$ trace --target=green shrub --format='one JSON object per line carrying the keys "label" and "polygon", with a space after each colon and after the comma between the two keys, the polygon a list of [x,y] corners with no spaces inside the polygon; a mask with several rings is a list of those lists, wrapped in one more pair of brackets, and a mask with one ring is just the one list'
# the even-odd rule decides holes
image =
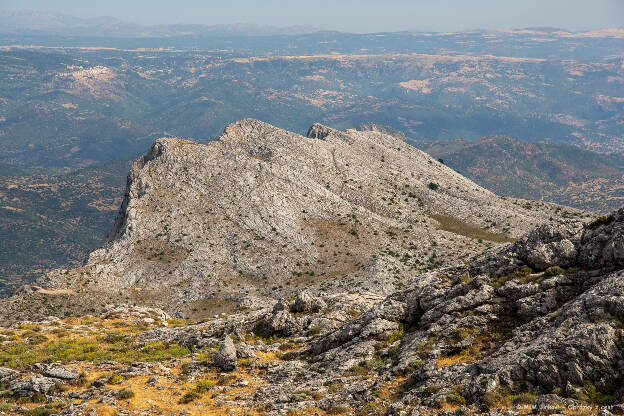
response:
{"label": "green shrub", "polygon": [[109,333],[104,338],[104,342],[111,344],[113,344],[123,342],[126,340],[126,336],[122,334],[118,333]]}
{"label": "green shrub", "polygon": [[198,381],[194,390],[195,391],[200,394],[206,393],[207,392],[211,390],[216,384],[216,382],[211,380],[203,379],[199,381]]}
{"label": "green shrub", "polygon": [[598,218],[589,224],[587,225],[587,229],[592,230],[594,230],[602,226],[608,225],[608,224],[612,223],[615,219],[613,215],[609,215],[607,216],[603,216]]}
{"label": "green shrub", "polygon": [[108,384],[120,384],[124,381],[124,377],[123,377],[119,375],[112,375],[108,380]]}
{"label": "green shrub", "polygon": [[29,345],[40,345],[48,341],[48,338],[44,335],[34,331],[29,331],[23,334],[23,335]]}
{"label": "green shrub", "polygon": [[124,388],[124,389],[119,390],[117,394],[117,398],[121,400],[127,400],[132,398],[136,395],[135,394],[132,390]]}
{"label": "green shrub", "polygon": [[482,398],[482,402],[490,409],[504,407],[510,407],[511,405],[509,394],[501,389],[496,391],[492,391],[485,394]]}
{"label": "green shrub", "polygon": [[613,403],[614,399],[613,395],[603,391],[600,391],[593,383],[588,382],[584,383],[582,391],[576,393],[575,398],[582,401],[596,405],[603,406],[608,405]]}
{"label": "green shrub", "polygon": [[190,391],[186,393],[179,399],[178,403],[181,404],[187,404],[194,401],[195,400],[199,399],[201,397],[200,394],[194,391]]}
{"label": "green shrub", "polygon": [[328,409],[326,413],[329,415],[336,415],[345,414],[349,412],[350,410],[351,409],[345,406],[334,405]]}
{"label": "green shrub", "polygon": [[456,392],[452,392],[446,395],[446,402],[453,405],[464,406],[466,405],[466,400],[460,393]]}
{"label": "green shrub", "polygon": [[36,408],[24,410],[20,412],[21,415],[26,416],[50,416],[58,413],[58,411],[52,408],[46,407],[47,406],[42,406]]}
{"label": "green shrub", "polygon": [[308,331],[308,336],[317,336],[320,334],[321,330],[322,329],[318,326],[317,326],[310,328]]}
{"label": "green shrub", "polygon": [[532,393],[525,392],[517,395],[512,396],[511,399],[512,403],[516,406],[528,405],[532,405],[535,401],[537,399],[537,395]]}
{"label": "green shrub", "polygon": [[361,363],[360,364],[353,366],[347,370],[346,375],[349,376],[362,376],[368,374],[369,370],[365,364]]}
{"label": "green shrub", "polygon": [[386,340],[387,343],[390,344],[394,343],[395,341],[400,340],[405,336],[405,325],[401,323],[400,323],[398,328],[394,330],[391,332]]}
{"label": "green shrub", "polygon": [[18,402],[27,403],[42,403],[46,402],[47,398],[46,398],[45,394],[37,392],[32,395],[32,396],[18,399]]}
{"label": "green shrub", "polygon": [[431,386],[427,386],[423,391],[423,395],[426,396],[430,396],[437,393],[441,390],[441,387],[439,386],[433,385]]}
{"label": "green shrub", "polygon": [[529,267],[524,267],[517,270],[507,275],[499,277],[492,282],[492,287],[498,288],[504,285],[507,281],[512,280],[518,280],[523,283],[527,283],[531,280],[527,278],[533,273],[533,269]]}
{"label": "green shrub", "polygon": [[188,324],[184,320],[175,318],[170,318],[172,319],[168,319],[167,322],[169,327],[175,327],[173,328],[185,326]]}
{"label": "green shrub", "polygon": [[551,277],[560,275],[564,275],[566,273],[565,270],[558,266],[552,266],[545,270],[543,274],[544,277]]}
{"label": "green shrub", "polygon": [[407,368],[413,371],[415,371],[423,367],[424,365],[424,361],[420,360],[413,360],[415,361],[410,361],[407,366]]}

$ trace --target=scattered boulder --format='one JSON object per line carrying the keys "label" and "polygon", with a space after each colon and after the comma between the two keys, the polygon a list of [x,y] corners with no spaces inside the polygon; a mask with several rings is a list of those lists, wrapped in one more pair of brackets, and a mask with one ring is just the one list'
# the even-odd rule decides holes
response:
{"label": "scattered boulder", "polygon": [[327,306],[321,298],[315,297],[307,290],[303,290],[298,292],[296,297],[290,309],[292,313],[311,312],[318,312]]}
{"label": "scattered boulder", "polygon": [[237,345],[236,346],[236,356],[239,358],[250,358],[255,356],[253,347],[246,343],[242,342]]}
{"label": "scattered boulder", "polygon": [[79,378],[78,372],[68,369],[61,367],[50,367],[45,370],[43,374],[48,377],[53,378],[69,381],[75,380]]}
{"label": "scattered boulder", "polygon": [[2,367],[0,367],[0,382],[11,380],[19,375],[20,374],[16,371],[8,368]]}
{"label": "scattered boulder", "polygon": [[37,393],[46,394],[50,392],[60,381],[57,379],[41,376],[35,376],[26,381],[17,381],[11,384],[9,387],[14,396],[21,397],[29,397]]}
{"label": "scattered boulder", "polygon": [[517,253],[518,257],[530,267],[536,270],[544,270],[552,266],[558,266],[566,268],[575,264],[577,259],[578,253],[577,246],[579,238],[578,234],[582,227],[582,223],[575,223],[563,226],[544,225],[529,233],[513,244],[511,250]]}
{"label": "scattered boulder", "polygon": [[219,351],[215,354],[214,359],[214,365],[218,367],[227,372],[235,370],[237,366],[236,360],[237,358],[237,351],[235,346],[232,340],[229,336],[226,336],[220,345]]}
{"label": "scattered boulder", "polygon": [[295,334],[300,328],[297,319],[286,309],[282,309],[275,311],[275,312],[265,321],[265,325],[268,331],[272,333],[279,333],[283,335],[288,336]]}
{"label": "scattered boulder", "polygon": [[594,268],[620,268],[624,267],[624,207],[608,215],[598,219],[588,226],[582,238],[579,256],[579,262],[583,267]]}

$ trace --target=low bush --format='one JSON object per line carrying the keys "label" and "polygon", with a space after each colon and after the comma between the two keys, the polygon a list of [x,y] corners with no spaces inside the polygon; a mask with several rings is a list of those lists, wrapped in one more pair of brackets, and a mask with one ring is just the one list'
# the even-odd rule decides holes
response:
{"label": "low bush", "polygon": [[608,215],[610,216],[603,216],[598,218],[589,224],[588,224],[586,228],[590,230],[594,230],[602,226],[608,225],[612,223],[615,219],[613,215]]}
{"label": "low bush", "polygon": [[136,395],[135,394],[132,390],[124,388],[124,389],[119,390],[117,394],[117,398],[121,400],[127,400],[132,398]]}
{"label": "low bush", "polygon": [[551,277],[566,274],[565,270],[558,266],[552,266],[545,270],[543,274],[544,277]]}
{"label": "low bush", "polygon": [[200,394],[194,391],[190,391],[186,393],[179,399],[178,403],[181,404],[187,404],[192,402],[200,398]]}

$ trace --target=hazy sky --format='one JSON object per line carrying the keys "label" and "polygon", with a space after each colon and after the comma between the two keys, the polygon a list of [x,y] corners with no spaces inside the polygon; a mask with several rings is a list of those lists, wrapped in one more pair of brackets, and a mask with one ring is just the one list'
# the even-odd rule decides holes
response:
{"label": "hazy sky", "polygon": [[209,24],[232,23],[251,23],[276,26],[310,25],[326,29],[356,32],[369,32],[411,30],[424,31],[452,31],[482,28],[517,28],[533,26],[561,27],[572,30],[590,30],[603,28],[624,27],[624,0],[302,0],[92,0],[0,0],[0,9],[23,9],[52,11],[83,17],[113,16],[127,21],[146,24],[169,23],[194,23]]}

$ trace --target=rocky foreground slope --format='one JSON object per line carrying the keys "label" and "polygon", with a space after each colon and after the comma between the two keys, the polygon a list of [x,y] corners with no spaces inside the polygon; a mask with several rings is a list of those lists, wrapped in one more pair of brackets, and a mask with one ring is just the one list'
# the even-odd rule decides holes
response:
{"label": "rocky foreground slope", "polygon": [[[243,341],[248,334],[285,338],[276,348],[285,351],[283,364],[263,377],[269,385],[259,389],[246,404],[270,403],[273,415],[293,406],[299,410],[311,405],[327,411],[343,405],[346,413],[366,414],[368,408],[374,414],[419,414],[435,409],[462,407],[462,414],[504,407],[527,405],[543,410],[578,411],[580,407],[612,406],[613,411],[623,413],[624,388],[624,208],[588,225],[572,222],[560,227],[542,226],[509,246],[484,252],[469,265],[445,269],[419,276],[404,290],[393,293],[371,308],[359,314],[368,299],[358,295],[315,297],[304,291],[292,301],[280,301],[271,308],[191,328],[154,330],[142,335],[143,340],[175,340],[185,345],[214,345],[225,336],[213,364],[226,371],[237,368],[233,349],[228,357],[229,338]],[[337,392],[327,388],[337,383],[341,385]],[[321,392],[323,397],[315,400],[313,392]]]}
{"label": "rocky foreground slope", "polygon": [[[19,316],[29,317],[34,313],[74,313],[96,308],[107,302],[125,302],[161,307],[174,314],[201,316],[231,309],[244,298],[264,299],[290,295],[300,287],[325,294],[352,291],[388,294],[403,287],[414,275],[443,266],[463,264],[484,248],[512,240],[540,224],[559,222],[582,213],[547,204],[498,197],[399,139],[376,132],[338,131],[314,124],[306,138],[255,120],[244,120],[228,126],[219,140],[205,146],[174,138],[159,139],[131,168],[126,193],[110,244],[92,253],[85,267],[50,273],[43,282],[46,290],[35,294],[24,304],[33,306]],[[16,317],[20,308],[12,308]]]}
{"label": "rocky foreground slope", "polygon": [[183,415],[451,415],[588,414],[624,414],[624,208],[586,225],[574,220],[560,226],[543,225],[512,244],[487,250],[467,265],[449,267],[416,276],[406,288],[384,297],[354,293],[315,295],[303,289],[292,299],[282,299],[264,308],[244,311],[190,326],[171,319],[163,312],[144,308],[107,307],[99,317],[65,319],[49,318],[38,323],[24,322],[0,331],[0,366],[0,384],[5,390],[3,408],[15,414],[48,410],[64,415],[118,414]]}

